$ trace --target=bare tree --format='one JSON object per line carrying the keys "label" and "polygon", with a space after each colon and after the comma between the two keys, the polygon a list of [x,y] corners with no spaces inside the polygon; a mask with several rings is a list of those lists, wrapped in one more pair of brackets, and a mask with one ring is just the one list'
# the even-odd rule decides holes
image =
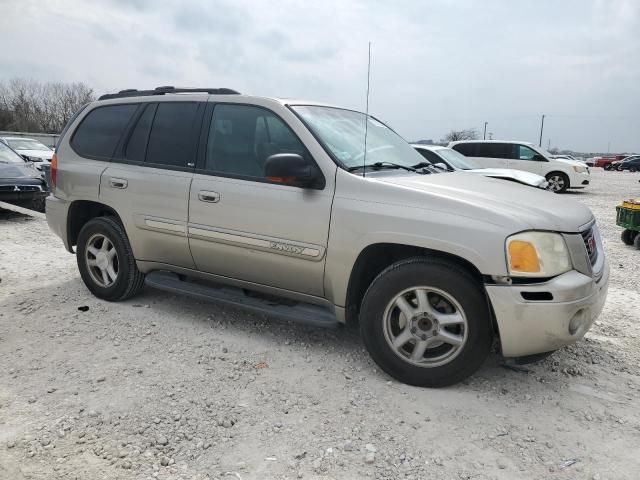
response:
{"label": "bare tree", "polygon": [[94,99],[93,89],[83,83],[73,83],[51,82],[42,83],[34,80],[15,78],[5,82],[0,82],[0,121],[3,129],[39,133],[59,133],[72,115],[83,105]]}
{"label": "bare tree", "polygon": [[462,140],[474,140],[479,138],[479,134],[478,134],[477,130],[472,128],[473,129],[455,130],[451,130],[443,139],[448,142]]}

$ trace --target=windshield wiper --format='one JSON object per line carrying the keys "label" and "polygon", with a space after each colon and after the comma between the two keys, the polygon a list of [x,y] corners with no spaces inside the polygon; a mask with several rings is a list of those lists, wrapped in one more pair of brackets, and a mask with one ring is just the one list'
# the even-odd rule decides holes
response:
{"label": "windshield wiper", "polygon": [[417,173],[421,173],[416,168],[412,167],[385,161],[386,162],[376,162],[371,164],[361,165],[350,167],[348,169],[349,173],[357,170],[369,168],[374,169],[381,169],[385,168],[394,169],[402,169],[413,172]]}

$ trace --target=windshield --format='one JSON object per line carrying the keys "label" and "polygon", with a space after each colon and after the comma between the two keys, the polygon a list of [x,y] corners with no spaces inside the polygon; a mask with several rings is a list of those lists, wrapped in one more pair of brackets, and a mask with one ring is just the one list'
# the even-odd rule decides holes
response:
{"label": "windshield", "polygon": [[10,139],[6,142],[15,150],[30,150],[47,151],[51,150],[43,144],[35,140],[31,139]]}
{"label": "windshield", "polygon": [[[365,138],[365,124],[366,114],[332,107],[314,106],[292,106],[293,110],[300,116],[308,127],[319,139],[335,158],[347,169],[362,166],[365,162],[364,148]],[[367,144],[366,161],[367,165],[386,162],[406,167],[410,167],[424,162],[422,156],[417,152],[403,139],[392,130],[372,117],[368,117],[367,127]]]}
{"label": "windshield", "polygon": [[440,156],[448,163],[457,169],[468,170],[473,169],[480,168],[478,165],[474,164],[471,159],[450,148],[440,148],[434,151]]}
{"label": "windshield", "polygon": [[21,156],[16,153],[8,147],[2,143],[0,143],[0,163],[25,163]]}

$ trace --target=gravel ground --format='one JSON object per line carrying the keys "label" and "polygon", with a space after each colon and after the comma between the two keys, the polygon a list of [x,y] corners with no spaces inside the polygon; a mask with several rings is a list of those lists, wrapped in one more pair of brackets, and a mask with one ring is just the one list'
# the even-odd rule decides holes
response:
{"label": "gravel ground", "polygon": [[592,188],[564,196],[589,205],[599,221],[612,270],[608,302],[601,316],[584,340],[522,370],[509,368],[494,354],[476,375],[455,387],[433,390],[403,386],[379,371],[369,358],[354,328],[315,329],[148,289],[134,300],[113,304],[91,297],[77,274],[75,260],[48,229],[44,220],[0,210],[0,455],[0,479],[296,479],[520,479],[637,479],[640,471],[640,336],[640,252],[621,244],[614,207],[621,199],[640,196],[640,175],[594,170]]}

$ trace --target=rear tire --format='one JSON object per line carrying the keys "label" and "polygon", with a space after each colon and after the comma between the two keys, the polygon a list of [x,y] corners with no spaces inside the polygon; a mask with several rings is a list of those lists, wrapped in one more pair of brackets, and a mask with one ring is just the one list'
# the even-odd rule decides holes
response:
{"label": "rear tire", "polygon": [[633,173],[635,173],[637,170],[637,168],[632,166],[632,167],[629,168],[629,171]]}
{"label": "rear tire", "polygon": [[364,343],[372,358],[383,370],[396,379],[407,384],[424,387],[443,387],[457,383],[474,373],[482,364],[488,355],[492,342],[492,331],[489,307],[483,289],[470,274],[459,266],[445,260],[415,257],[394,263],[376,277],[365,294],[360,314],[360,328]]}
{"label": "rear tire", "polygon": [[126,233],[122,225],[113,217],[98,217],[87,222],[82,228],[78,236],[76,254],[79,271],[86,286],[96,297],[109,301],[117,301],[129,298],[140,292],[144,285],[145,275],[138,270],[135,261]]}
{"label": "rear tire", "polygon": [[637,234],[635,237],[634,242],[633,244],[636,249],[640,250],[640,234]]}
{"label": "rear tire", "polygon": [[556,193],[561,193],[565,192],[570,185],[569,177],[565,173],[561,172],[551,172],[545,176],[549,184],[548,189]]}
{"label": "rear tire", "polygon": [[638,232],[629,229],[625,229],[622,233],[621,236],[622,242],[629,246],[634,245],[634,241],[637,236],[638,236]]}

